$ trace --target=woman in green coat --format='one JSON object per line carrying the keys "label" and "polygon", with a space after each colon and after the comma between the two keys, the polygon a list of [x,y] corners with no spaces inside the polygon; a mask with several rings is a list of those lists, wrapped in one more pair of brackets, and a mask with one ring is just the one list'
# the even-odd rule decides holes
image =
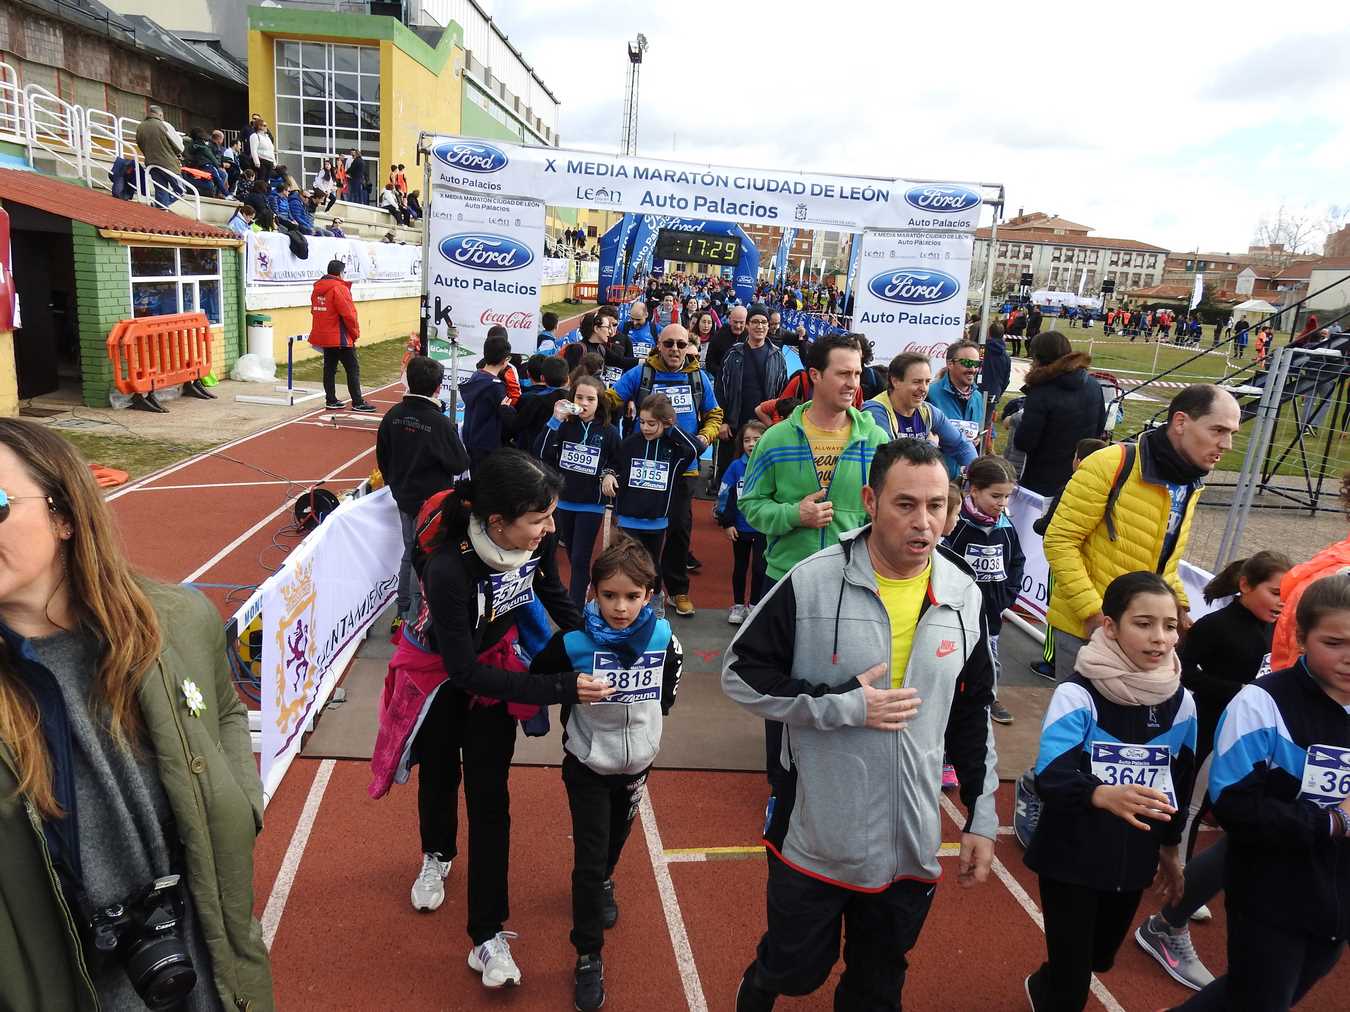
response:
{"label": "woman in green coat", "polygon": [[0,418],[0,856],[0,1008],[22,1012],[162,1008],[198,1010],[273,1009],[270,967],[253,909],[253,844],[262,822],[261,787],[251,751],[246,712],[232,688],[221,620],[212,605],[195,591],[156,584],[134,575],[122,554],[111,519],[87,466],[66,442],[41,425]]}

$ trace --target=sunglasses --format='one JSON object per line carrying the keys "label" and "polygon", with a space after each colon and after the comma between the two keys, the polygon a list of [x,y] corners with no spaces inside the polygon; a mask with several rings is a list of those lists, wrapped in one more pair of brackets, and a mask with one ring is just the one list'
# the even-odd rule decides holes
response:
{"label": "sunglasses", "polygon": [[980,359],[959,358],[952,361],[956,364],[968,368],[977,368],[981,363]]}
{"label": "sunglasses", "polygon": [[689,344],[685,342],[679,342],[671,340],[661,341],[661,347],[668,349],[674,349],[683,350],[689,347]]}
{"label": "sunglasses", "polygon": [[10,508],[13,503],[31,500],[44,501],[51,510],[55,508],[53,500],[50,496],[11,496],[4,490],[0,488],[0,524],[9,518]]}

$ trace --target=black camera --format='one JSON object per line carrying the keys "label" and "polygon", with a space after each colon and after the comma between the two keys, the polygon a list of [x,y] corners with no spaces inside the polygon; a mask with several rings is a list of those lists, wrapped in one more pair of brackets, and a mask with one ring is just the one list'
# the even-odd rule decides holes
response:
{"label": "black camera", "polygon": [[184,908],[179,875],[173,874],[157,879],[131,898],[93,911],[88,918],[89,937],[94,953],[105,960],[116,958],[139,996],[151,1010],[171,1009],[184,999],[196,984],[197,976],[180,930]]}

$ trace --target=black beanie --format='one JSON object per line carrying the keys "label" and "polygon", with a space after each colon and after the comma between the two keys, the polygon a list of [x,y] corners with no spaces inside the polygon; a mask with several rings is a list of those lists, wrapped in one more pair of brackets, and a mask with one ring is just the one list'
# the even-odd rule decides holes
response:
{"label": "black beanie", "polygon": [[752,318],[756,316],[762,316],[767,320],[769,317],[769,312],[763,304],[755,303],[749,306],[747,313],[747,322]]}

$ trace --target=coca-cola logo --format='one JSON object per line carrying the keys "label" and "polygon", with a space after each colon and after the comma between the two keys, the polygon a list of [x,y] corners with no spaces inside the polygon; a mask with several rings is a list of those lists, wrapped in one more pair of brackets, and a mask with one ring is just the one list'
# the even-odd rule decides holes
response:
{"label": "coca-cola logo", "polygon": [[904,351],[908,353],[922,354],[932,358],[945,357],[950,342],[935,342],[927,345],[911,342],[905,346]]}
{"label": "coca-cola logo", "polygon": [[487,309],[482,312],[480,319],[480,323],[485,326],[499,325],[509,329],[515,329],[530,330],[534,329],[533,313],[520,311],[504,312]]}

